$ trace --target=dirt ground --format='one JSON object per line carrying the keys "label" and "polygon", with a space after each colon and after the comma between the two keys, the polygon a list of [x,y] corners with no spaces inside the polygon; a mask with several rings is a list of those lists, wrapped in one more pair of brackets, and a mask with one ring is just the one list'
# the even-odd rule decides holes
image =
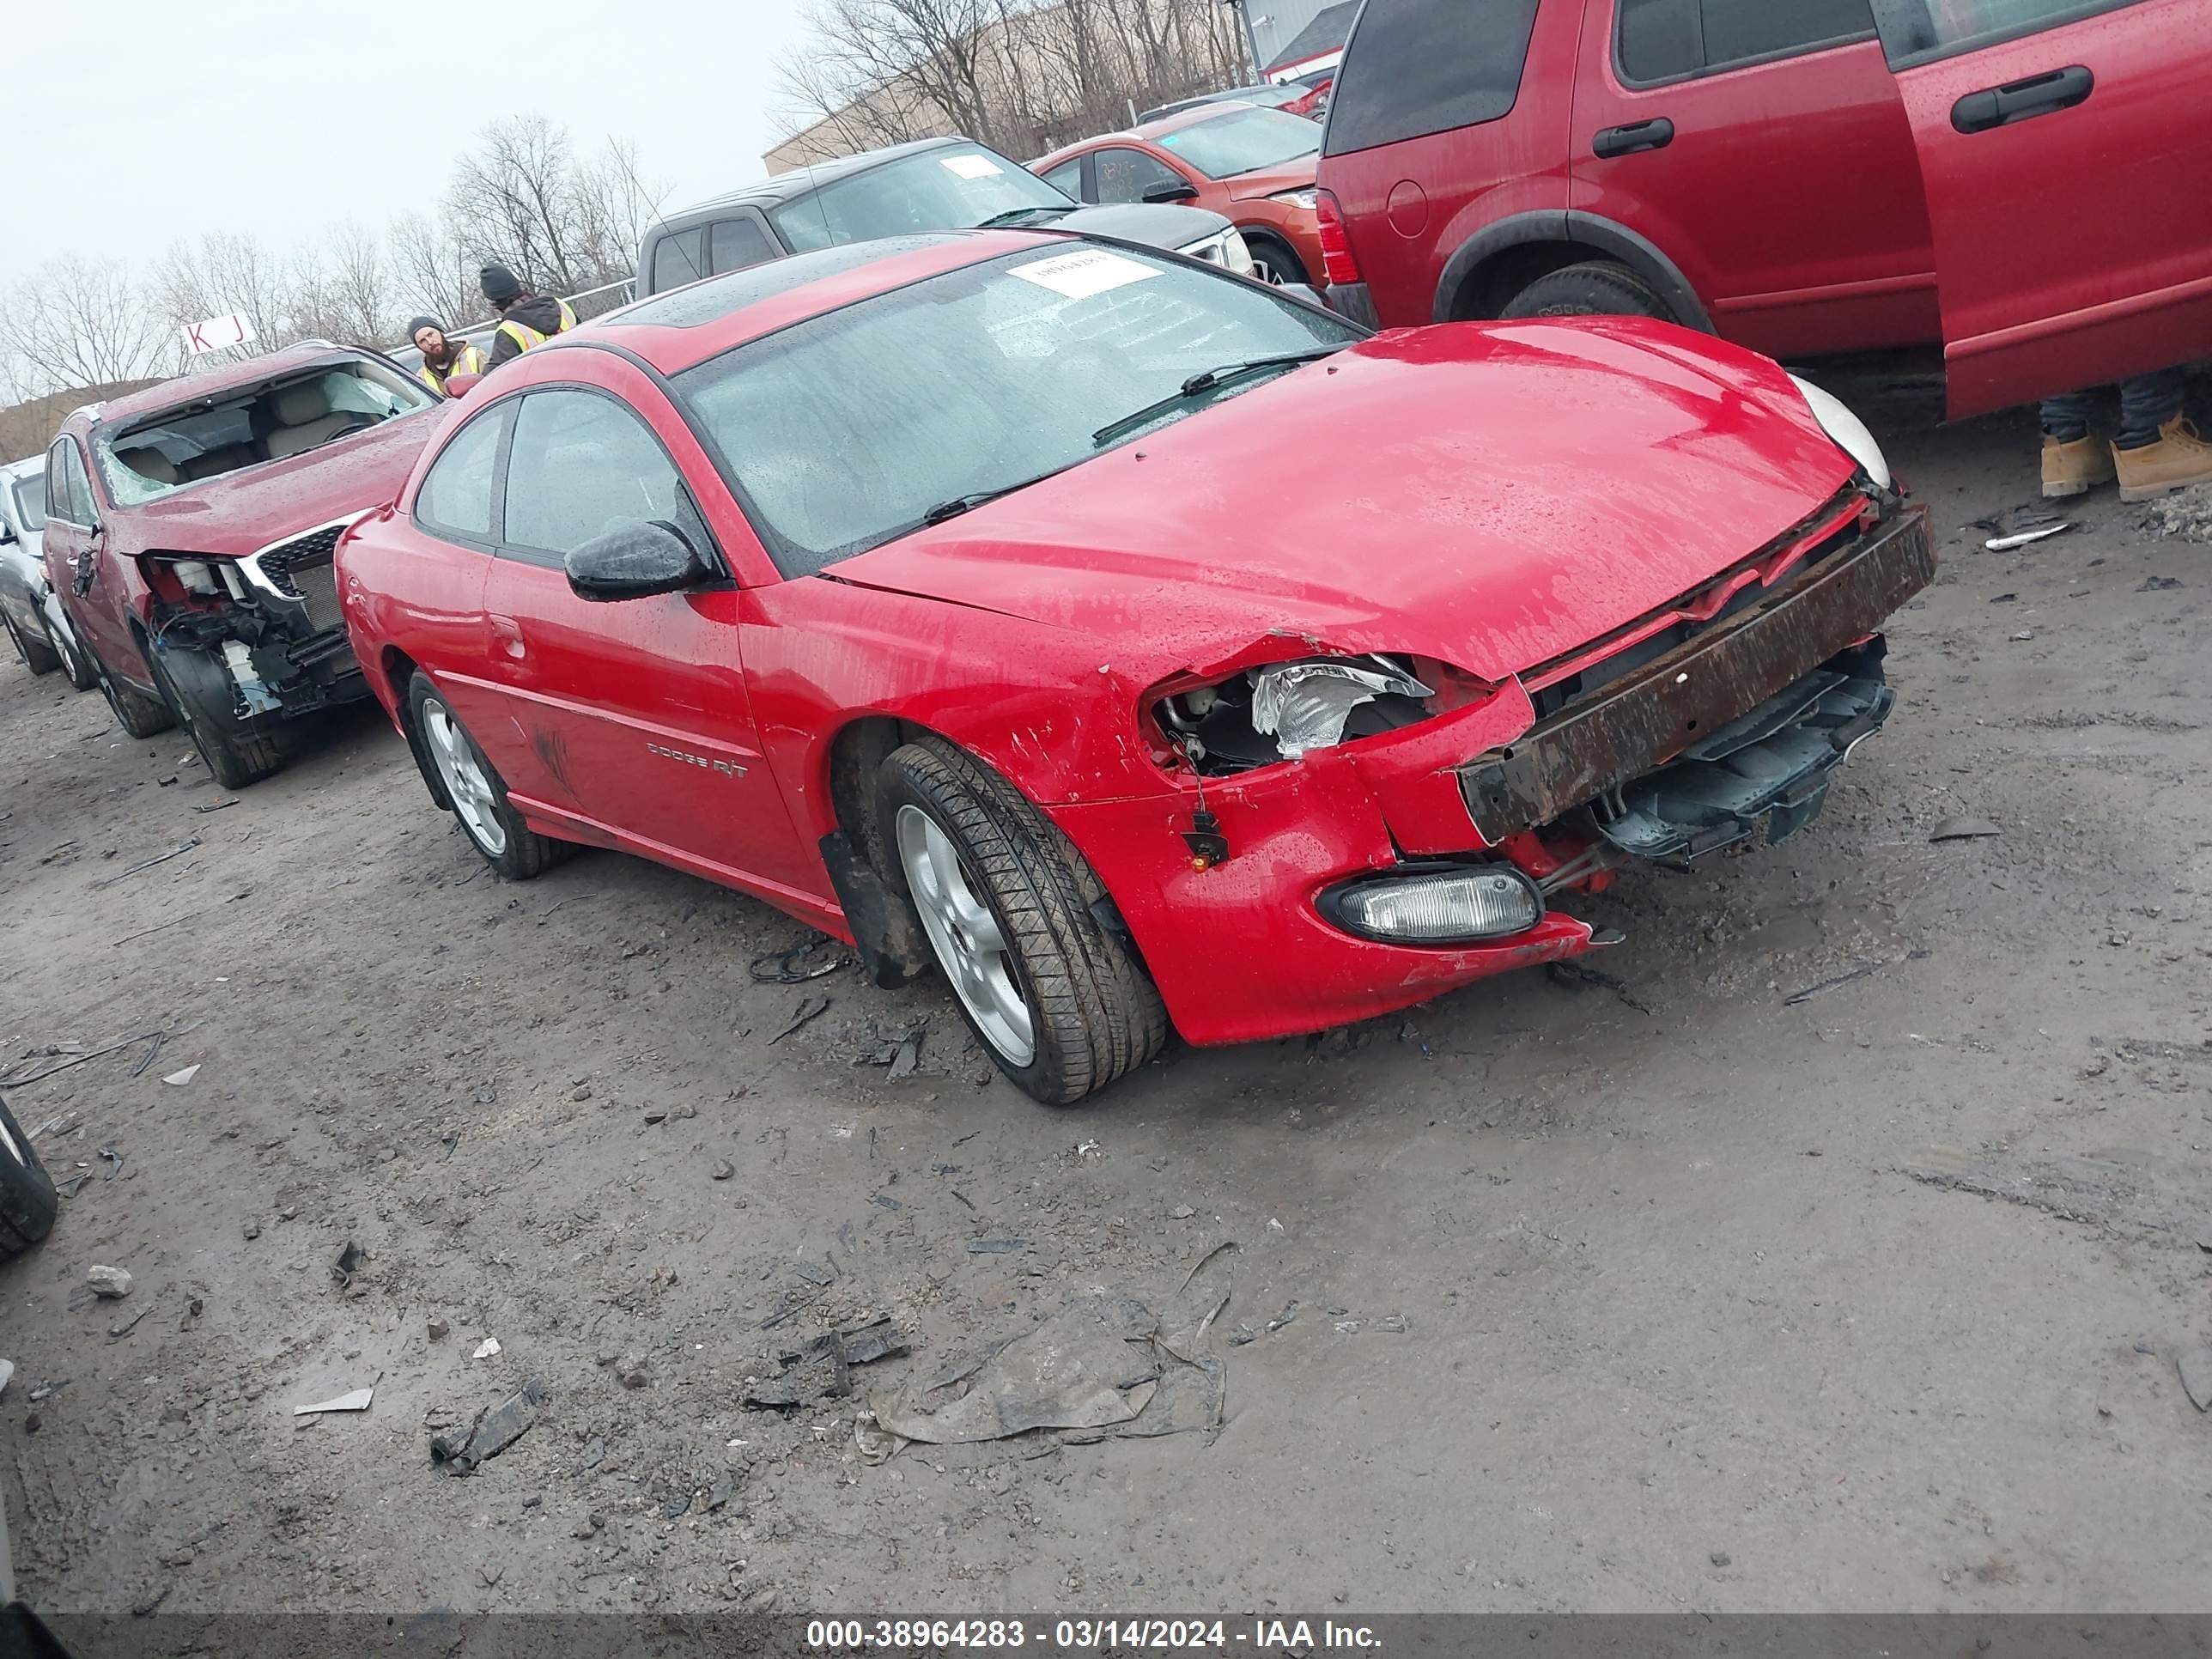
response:
{"label": "dirt ground", "polygon": [[[1891,436],[1893,457],[1937,518],[1942,575],[1891,631],[1899,713],[1843,771],[1825,816],[1795,842],[1696,874],[1634,878],[1598,908],[1630,941],[1597,961],[1623,988],[1522,975],[1328,1040],[1174,1054],[1085,1109],[1055,1114],[994,1079],[939,984],[880,994],[849,973],[799,988],[754,984],[747,964],[806,935],[755,902],[637,861],[588,853],[533,884],[499,884],[426,797],[398,739],[366,709],[295,768],[226,807],[179,735],[127,742],[96,697],[0,668],[0,1054],[11,1078],[143,1032],[168,1033],[10,1091],[56,1172],[87,1176],[44,1248],[0,1272],[3,1496],[27,1595],[49,1611],[766,1607],[798,1612],[1955,1609],[2212,1608],[2212,1427],[2177,1382],[2177,1352],[2212,1339],[2212,546],[2149,537],[2106,489],[2065,536],[1997,555],[1969,525],[2033,495],[2033,433],[2022,416]],[[1224,1431],[1064,1445],[1054,1435],[860,1459],[854,1414],[1103,1285],[1160,1305],[1222,1241],[1235,1241],[1233,1297],[1210,1338],[1228,1373]],[[854,1395],[784,1414],[740,1405],[779,1351],[874,1313],[910,1332],[913,1352],[856,1368]],[[470,1479],[434,1472],[428,1442],[534,1380],[546,1396],[536,1425]],[[911,1077],[859,1063],[915,1019],[927,1029]],[[295,1420],[294,1407],[374,1382],[366,1414]],[[1930,844],[1930,828],[1958,814],[1994,820],[2000,837]],[[125,1301],[88,1300],[94,1263],[135,1275]],[[813,994],[828,1012],[771,1042]]]}

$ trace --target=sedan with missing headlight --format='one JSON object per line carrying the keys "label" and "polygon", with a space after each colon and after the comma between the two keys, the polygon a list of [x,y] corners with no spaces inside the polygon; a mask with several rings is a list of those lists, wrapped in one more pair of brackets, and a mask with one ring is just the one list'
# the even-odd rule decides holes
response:
{"label": "sedan with missing headlight", "polygon": [[414,750],[432,798],[504,875],[534,876],[575,843],[629,851],[752,893],[854,945],[882,985],[937,969],[996,1063],[1040,1101],[1072,1103],[1184,1038],[1223,1043],[1310,1030],[1404,1007],[1486,975],[1608,944],[1578,902],[1636,860],[1683,862],[1795,832],[1818,811],[1836,765],[1890,714],[1880,625],[1933,574],[1923,514],[1902,503],[1874,441],[1843,407],[1748,352],[1664,325],[1616,319],[1453,325],[1373,336],[1315,307],[1170,254],[1067,235],[1008,230],[929,234],[794,257],[648,299],[534,350],[455,410],[391,506],[350,527],[337,555],[347,623],[368,681]]}

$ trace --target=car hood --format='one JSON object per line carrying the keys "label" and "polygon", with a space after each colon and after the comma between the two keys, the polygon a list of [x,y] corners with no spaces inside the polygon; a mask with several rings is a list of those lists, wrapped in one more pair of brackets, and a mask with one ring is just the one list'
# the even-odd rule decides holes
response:
{"label": "car hood", "polygon": [[1276,634],[1337,649],[1427,653],[1495,682],[1559,656],[1658,608],[1770,542],[1835,495],[1855,471],[1773,362],[1669,325],[1620,319],[1454,325],[1385,334],[1231,398],[999,501],[830,567],[832,577],[1003,613],[1088,636],[1106,664],[1150,678],[1218,663]]}
{"label": "car hood", "polygon": [[394,500],[423,447],[441,428],[434,409],[399,416],[299,455],[210,478],[115,514],[115,523],[141,546],[225,557],[243,557],[285,538]]}
{"label": "car hood", "polygon": [[1227,180],[1232,199],[1243,200],[1262,198],[1291,190],[1313,188],[1317,178],[1317,156],[1308,155],[1279,166],[1234,176]]}
{"label": "car hood", "polygon": [[1223,216],[1204,210],[1171,204],[1139,203],[1080,207],[1050,222],[1052,229],[1096,234],[1170,250],[1179,250],[1229,228],[1229,221]]}

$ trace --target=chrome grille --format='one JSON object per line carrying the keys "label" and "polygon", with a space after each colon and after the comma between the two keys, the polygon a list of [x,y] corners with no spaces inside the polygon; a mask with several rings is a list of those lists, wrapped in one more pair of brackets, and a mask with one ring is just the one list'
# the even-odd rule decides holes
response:
{"label": "chrome grille", "polygon": [[[293,599],[307,597],[298,580],[301,574],[319,566],[327,579],[336,545],[345,526],[342,524],[325,526],[264,550],[257,558],[260,568],[275,587]],[[325,582],[325,586],[334,586],[334,579]]]}

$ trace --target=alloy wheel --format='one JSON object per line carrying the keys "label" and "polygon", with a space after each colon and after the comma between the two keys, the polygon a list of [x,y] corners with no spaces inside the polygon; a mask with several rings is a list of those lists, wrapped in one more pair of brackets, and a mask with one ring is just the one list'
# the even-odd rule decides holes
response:
{"label": "alloy wheel", "polygon": [[433,698],[422,702],[422,715],[425,738],[434,763],[459,819],[474,842],[488,856],[495,858],[506,850],[507,834],[498,817],[495,792],[473,746],[448,709]]}
{"label": "alloy wheel", "polygon": [[951,838],[930,815],[914,805],[903,805],[896,814],[895,830],[901,862],[924,928],[942,968],[978,1029],[1007,1065],[1018,1068],[1030,1065],[1036,1055],[1035,1035],[1028,1003],[1014,971],[1010,947],[991,908],[976,892]]}

